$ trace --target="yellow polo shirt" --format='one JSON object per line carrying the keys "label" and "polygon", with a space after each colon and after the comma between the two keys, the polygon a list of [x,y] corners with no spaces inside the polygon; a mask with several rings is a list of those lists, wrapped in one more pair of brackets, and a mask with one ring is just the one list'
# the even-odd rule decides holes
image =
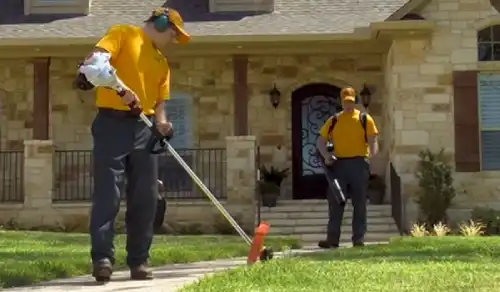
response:
{"label": "yellow polo shirt", "polygon": [[[154,114],[154,108],[157,101],[165,100],[169,99],[170,89],[170,71],[167,60],[163,55],[154,45],[150,38],[145,34],[141,28],[130,25],[115,25],[109,29],[107,33],[96,45],[96,47],[103,49],[111,54],[111,64],[116,70],[118,76],[131,90],[137,94],[145,114],[149,115]],[[125,111],[130,110],[121,100],[114,90],[103,88],[98,88],[96,96],[96,106],[102,108],[108,108]]]}
{"label": "yellow polo shirt", "polygon": [[[360,111],[355,109],[352,113],[342,112],[338,115],[337,121],[332,132],[328,135],[328,131],[333,122],[333,117],[329,118],[321,128],[320,131],[320,136],[326,139],[331,139],[333,142],[335,155],[340,158],[345,158],[361,156],[367,157],[369,154],[369,147],[365,140],[365,132],[360,120]],[[378,135],[378,131],[373,119],[370,115],[366,114],[366,131],[367,137]]]}

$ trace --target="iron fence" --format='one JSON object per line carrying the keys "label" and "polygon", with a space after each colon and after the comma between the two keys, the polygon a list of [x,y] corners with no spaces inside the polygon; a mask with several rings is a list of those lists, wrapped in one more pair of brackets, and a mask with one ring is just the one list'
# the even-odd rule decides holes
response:
{"label": "iron fence", "polygon": [[[91,199],[93,188],[92,159],[92,151],[88,150],[58,150],[55,154],[54,170],[55,170],[55,189],[53,201],[87,201]],[[210,148],[194,149],[177,149],[179,154],[214,194],[218,199],[226,199],[225,187],[226,183],[226,153],[224,148]],[[164,190],[163,195],[168,199],[200,199],[206,197],[199,189],[189,176],[169,152],[158,156],[159,178],[164,183]],[[122,199],[125,199],[125,195],[124,188],[122,188]]]}
{"label": "iron fence", "polygon": [[0,151],[0,202],[24,202],[24,185],[23,181],[24,157],[24,151]]}
{"label": "iron fence", "polygon": [[92,168],[92,150],[56,150],[54,158],[54,185],[53,202],[68,201],[86,201],[91,199],[93,189]]}
{"label": "iron fence", "polygon": [[[196,149],[177,149],[178,153],[193,170],[218,199],[226,199],[226,150],[223,148],[210,148]],[[167,199],[199,199],[207,197],[199,189],[187,173],[169,152],[159,157],[159,179],[163,181],[165,189],[165,195]]]}

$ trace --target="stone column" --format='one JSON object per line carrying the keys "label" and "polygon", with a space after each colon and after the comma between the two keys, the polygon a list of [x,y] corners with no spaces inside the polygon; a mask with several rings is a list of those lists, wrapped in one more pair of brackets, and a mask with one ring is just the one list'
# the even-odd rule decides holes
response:
{"label": "stone column", "polygon": [[255,212],[256,202],[255,198],[257,171],[256,166],[256,136],[228,136],[226,139],[226,180],[227,205],[232,215],[240,219],[243,227],[249,231],[252,230],[255,220]]}
{"label": "stone column", "polygon": [[[420,151],[430,146],[430,134],[436,123],[421,120],[426,117],[426,113],[431,110],[431,105],[425,102],[425,98],[428,87],[433,86],[431,90],[436,91],[438,86],[435,79],[426,72],[435,68],[428,68],[422,65],[425,61],[425,54],[428,43],[427,39],[398,39],[393,41],[387,56],[385,72],[386,85],[385,116],[387,133],[385,133],[390,160],[401,179],[403,199],[406,211],[408,223],[415,221],[418,214],[414,212],[415,206],[413,199],[418,189],[418,181],[414,174],[417,167],[419,150]],[[385,180],[390,183],[388,177]]]}
{"label": "stone column", "polygon": [[39,225],[46,225],[50,224],[47,219],[50,219],[52,211],[53,172],[53,166],[54,146],[52,140],[26,140],[24,143],[24,188],[25,198],[23,211],[18,219],[22,225],[34,226]]}

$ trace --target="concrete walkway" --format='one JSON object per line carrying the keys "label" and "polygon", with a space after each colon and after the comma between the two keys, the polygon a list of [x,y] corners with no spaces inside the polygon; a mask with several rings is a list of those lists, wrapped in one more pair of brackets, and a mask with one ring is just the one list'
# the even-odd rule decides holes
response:
{"label": "concrete walkway", "polygon": [[[89,291],[98,292],[115,292],[122,291],[145,292],[174,292],[185,285],[193,282],[205,276],[217,272],[235,268],[246,264],[246,258],[239,258],[235,259],[220,260],[187,264],[175,264],[153,269],[154,273],[155,279],[150,281],[133,281],[129,280],[129,271],[118,271],[113,273],[111,282],[104,284],[98,284],[90,275],[41,283],[35,286],[17,288],[3,289],[0,291],[13,292],[26,291],[49,292],[74,292],[78,291],[85,292]],[[306,248],[298,250],[294,250],[284,253],[290,256],[318,251],[316,248]],[[275,258],[284,257],[283,253],[275,253]]]}
{"label": "concrete walkway", "polygon": [[[186,284],[190,284],[203,277],[214,273],[238,267],[246,264],[246,258],[239,258],[235,259],[220,260],[187,264],[175,264],[157,268],[154,269],[154,273],[155,279],[150,281],[133,281],[129,280],[129,271],[118,271],[113,273],[111,282],[104,284],[97,284],[94,279],[90,275],[68,279],[64,279],[41,283],[35,286],[17,288],[3,289],[0,291],[13,292],[26,291],[49,292],[85,292],[89,291],[98,292],[117,292],[121,291],[146,292],[175,292]],[[301,249],[275,253],[275,258],[286,257],[315,252],[324,251],[315,247],[306,247]],[[370,244],[381,244],[381,242]],[[349,245],[342,245],[345,247],[351,246]]]}

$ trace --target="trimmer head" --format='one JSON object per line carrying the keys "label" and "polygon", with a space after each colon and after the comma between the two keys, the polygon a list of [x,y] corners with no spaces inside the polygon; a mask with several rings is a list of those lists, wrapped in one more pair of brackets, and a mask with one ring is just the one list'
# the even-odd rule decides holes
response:
{"label": "trimmer head", "polygon": [[273,249],[269,247],[265,247],[261,250],[259,259],[263,262],[273,259],[274,255]]}
{"label": "trimmer head", "polygon": [[250,265],[254,264],[258,259],[263,260],[261,261],[266,261],[272,258],[272,250],[268,248],[264,247],[264,241],[269,231],[270,225],[265,222],[261,222],[255,231],[255,235],[251,244],[249,254],[247,260],[247,264]]}

